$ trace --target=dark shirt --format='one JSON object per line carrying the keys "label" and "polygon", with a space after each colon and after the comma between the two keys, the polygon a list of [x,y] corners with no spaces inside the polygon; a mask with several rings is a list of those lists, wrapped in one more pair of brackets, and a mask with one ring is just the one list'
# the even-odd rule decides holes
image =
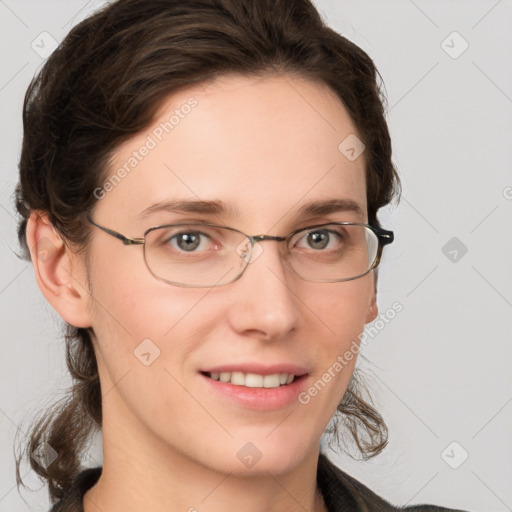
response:
{"label": "dark shirt", "polygon": [[[388,512],[392,511],[423,512],[465,512],[458,509],[451,509],[435,505],[415,505],[403,508],[394,506],[377,495],[364,485],[334,465],[322,452],[319,456],[317,475],[317,483],[329,512]],[[50,512],[83,512],[83,495],[98,481],[103,468],[99,467],[86,469],[79,473],[75,479],[73,485],[57,503],[51,508]]]}

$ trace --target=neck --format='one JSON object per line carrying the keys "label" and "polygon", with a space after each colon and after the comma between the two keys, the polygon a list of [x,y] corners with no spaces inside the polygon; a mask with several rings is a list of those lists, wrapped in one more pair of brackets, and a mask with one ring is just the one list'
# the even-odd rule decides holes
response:
{"label": "neck", "polygon": [[[258,471],[257,464],[249,471],[241,465],[243,472],[218,470],[213,460],[211,466],[199,462],[200,457],[193,457],[193,446],[190,452],[178,451],[147,431],[126,412],[111,417],[103,415],[103,469],[100,479],[83,497],[84,512],[134,512],[144,510],[155,512],[217,512],[241,509],[245,512],[267,512],[271,511],[290,512],[326,512],[325,505],[316,484],[319,446],[315,446],[296,464],[292,464],[289,470],[276,474],[266,468]],[[122,422],[117,422],[115,418],[122,418]]]}
{"label": "neck", "polygon": [[96,485],[85,494],[83,502],[85,512],[133,512],[143,510],[154,512],[204,512],[216,512],[241,509],[245,512],[266,512],[270,511],[291,512],[326,512],[325,505],[316,484],[316,461],[308,458],[295,470],[287,474],[275,475],[270,474],[247,477],[233,476],[233,474],[223,474],[195,464],[191,461],[183,462],[178,457],[164,467],[136,463],[132,460],[121,463],[111,458],[104,461],[102,474]]}

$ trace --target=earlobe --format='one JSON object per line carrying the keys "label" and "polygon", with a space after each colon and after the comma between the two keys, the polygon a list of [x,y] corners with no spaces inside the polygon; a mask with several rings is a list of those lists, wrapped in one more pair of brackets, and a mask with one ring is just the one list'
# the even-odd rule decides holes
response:
{"label": "earlobe", "polygon": [[378,315],[377,296],[377,280],[375,276],[375,279],[373,283],[373,291],[371,295],[370,301],[367,314],[366,323],[369,323],[376,319]]}
{"label": "earlobe", "polygon": [[62,318],[68,323],[77,327],[90,327],[89,294],[86,287],[85,270],[78,257],[63,241],[60,235],[50,221],[46,212],[33,211],[27,222],[26,235],[37,283],[44,296]]}
{"label": "earlobe", "polygon": [[368,315],[367,313],[366,323],[369,323],[376,319],[378,315],[378,307],[375,298],[373,298],[368,309]]}

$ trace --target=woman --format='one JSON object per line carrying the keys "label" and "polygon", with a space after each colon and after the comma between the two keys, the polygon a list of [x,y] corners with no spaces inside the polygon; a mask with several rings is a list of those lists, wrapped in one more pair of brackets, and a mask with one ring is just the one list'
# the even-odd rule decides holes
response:
{"label": "woman", "polygon": [[[310,1],[241,0],[175,1],[119,0],[77,25],[52,55],[27,91],[17,204],[20,214],[19,239],[31,257],[40,291],[67,324],[68,365],[75,382],[68,402],[35,427],[27,448],[32,468],[48,482],[53,511],[230,510],[398,510],[333,464],[320,451],[320,439],[335,412],[365,459],[379,454],[387,444],[387,429],[380,415],[361,394],[354,369],[363,325],[377,318],[376,269],[384,246],[393,241],[393,233],[380,227],[376,214],[398,191],[399,181],[391,159],[391,145],[373,62],[363,51],[324,25]],[[83,470],[79,460],[92,431],[102,428],[103,467]],[[449,510],[425,505],[404,510]]]}

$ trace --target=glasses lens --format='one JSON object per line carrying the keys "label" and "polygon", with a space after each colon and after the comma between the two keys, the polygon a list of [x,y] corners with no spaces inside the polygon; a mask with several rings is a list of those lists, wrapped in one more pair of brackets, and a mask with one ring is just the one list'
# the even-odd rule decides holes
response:
{"label": "glasses lens", "polygon": [[290,262],[296,273],[304,279],[319,282],[328,282],[348,280],[364,275],[371,269],[377,256],[379,244],[378,238],[371,229],[361,225],[347,224],[327,224],[313,229],[307,228],[295,234],[290,241],[289,245],[291,257]]}
{"label": "glasses lens", "polygon": [[187,223],[161,227],[153,229],[146,234],[144,247],[146,263],[151,272],[157,277],[177,286],[204,287],[217,286],[231,282],[239,276],[246,264],[245,258],[250,249],[250,240],[241,233],[232,229],[202,224],[191,224]]}
{"label": "glasses lens", "polygon": [[[232,282],[239,277],[248,263],[251,244],[250,239],[241,233],[233,229],[202,224],[185,223],[155,228],[146,233],[144,249],[147,266],[155,276],[174,285],[193,287],[207,287],[218,286]],[[377,237],[372,230],[364,226],[349,224],[327,224],[316,228],[305,228],[289,239],[287,260],[295,272],[302,278],[309,281],[326,282],[349,280],[366,274],[374,264],[377,255],[379,244]]]}

